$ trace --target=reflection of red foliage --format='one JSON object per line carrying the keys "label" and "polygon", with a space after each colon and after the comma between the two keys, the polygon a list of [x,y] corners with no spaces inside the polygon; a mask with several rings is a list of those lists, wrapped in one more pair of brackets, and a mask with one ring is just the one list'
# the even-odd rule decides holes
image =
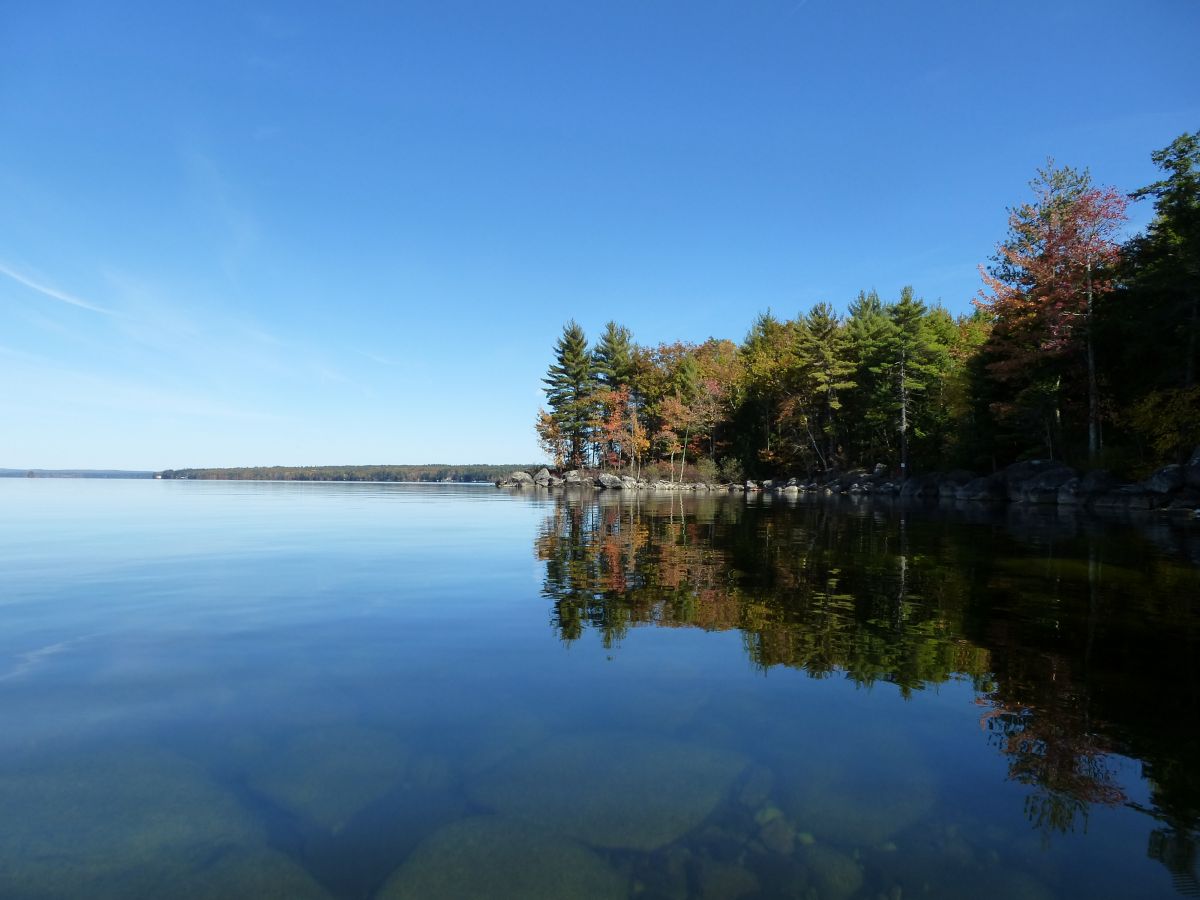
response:
{"label": "reflection of red foliage", "polygon": [[977,705],[987,707],[980,716],[980,725],[994,744],[1009,760],[1009,778],[1034,787],[1039,791],[1026,802],[1027,815],[1043,830],[1071,831],[1076,815],[1086,818],[1087,808],[1094,804],[1112,806],[1127,802],[1126,794],[1117,783],[1109,759],[1111,749],[1105,741],[1090,729],[1071,693],[1069,679],[1044,681],[1062,691],[1053,710],[1039,708],[1002,696],[1002,690],[976,698]]}

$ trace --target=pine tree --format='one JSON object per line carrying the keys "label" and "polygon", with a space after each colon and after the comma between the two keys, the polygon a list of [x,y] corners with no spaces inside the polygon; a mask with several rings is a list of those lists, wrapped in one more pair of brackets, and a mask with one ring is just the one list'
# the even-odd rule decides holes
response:
{"label": "pine tree", "polygon": [[564,326],[563,333],[555,345],[555,363],[549,367],[544,383],[551,419],[558,428],[569,448],[569,463],[578,466],[584,463],[590,431],[595,417],[594,393],[596,388],[595,366],[584,331],[578,323],[572,320]]}
{"label": "pine tree", "polygon": [[829,304],[823,302],[815,305],[800,321],[795,346],[795,358],[802,378],[806,381],[813,405],[813,414],[825,439],[825,451],[817,453],[827,471],[836,463],[838,454],[838,412],[841,408],[840,392],[856,387],[852,378],[854,364],[849,357],[847,337],[837,315]]}
{"label": "pine tree", "polygon": [[632,385],[635,372],[634,347],[630,330],[610,320],[606,325],[593,353],[596,376],[601,384],[613,390]]}
{"label": "pine tree", "polygon": [[885,375],[880,374],[885,363],[884,356],[892,327],[891,321],[877,292],[859,292],[858,298],[849,305],[845,328],[848,357],[854,364],[852,376],[856,386],[843,396],[844,417],[849,440],[857,458],[863,462],[876,462],[882,456],[890,456],[892,418],[890,403],[891,389]]}
{"label": "pine tree", "polygon": [[939,358],[945,357],[945,348],[936,341],[928,326],[926,304],[915,297],[911,285],[902,289],[900,300],[886,309],[892,326],[887,338],[884,355],[886,362],[876,370],[881,374],[886,374],[892,387],[893,407],[896,413],[900,444],[900,463],[902,478],[910,475],[909,441],[917,398],[925,392],[939,375]]}

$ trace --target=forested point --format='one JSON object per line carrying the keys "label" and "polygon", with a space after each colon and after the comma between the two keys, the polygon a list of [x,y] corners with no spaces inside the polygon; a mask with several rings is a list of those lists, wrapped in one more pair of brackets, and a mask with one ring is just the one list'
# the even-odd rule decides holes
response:
{"label": "forested point", "polygon": [[[906,286],[896,298],[863,290],[842,313],[824,301],[791,319],[761,313],[740,343],[725,339],[641,346],[626,327],[611,321],[593,347],[577,322],[566,323],[544,383],[547,402],[535,425],[542,448],[558,467],[624,470],[635,477],[714,482],[881,467],[893,477],[957,468],[990,473],[1021,460],[1047,459],[1136,479],[1166,465],[1183,463],[1200,440],[1200,388],[1196,380],[1200,347],[1200,132],[1183,135],[1151,156],[1163,178],[1128,194],[1093,182],[1089,172],[1047,163],[1031,181],[1032,196],[1009,210],[1007,232],[980,269],[982,284],[969,313],[955,315]],[[1152,201],[1155,217],[1144,232],[1123,240],[1127,204]]]}
{"label": "forested point", "polygon": [[520,466],[483,464],[455,465],[428,464],[424,465],[383,465],[292,467],[244,467],[165,470],[158,475],[164,479],[253,480],[274,481],[402,482],[434,482],[489,483]]}

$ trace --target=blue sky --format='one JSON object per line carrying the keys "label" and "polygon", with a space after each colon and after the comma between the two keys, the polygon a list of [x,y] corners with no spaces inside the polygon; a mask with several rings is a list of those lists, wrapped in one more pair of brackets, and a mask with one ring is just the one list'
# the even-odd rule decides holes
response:
{"label": "blue sky", "polygon": [[1112,2],[762,0],[758,2],[435,2],[415,3],[9,3],[0,14],[0,466],[159,468],[210,465],[535,461],[533,424],[553,343],[566,319],[576,317],[593,336],[610,317],[630,326],[640,342],[742,336],[759,310],[790,316],[822,299],[842,308],[863,287],[894,297],[905,284],[959,312],[978,290],[977,267],[1005,232],[1005,208],[1024,199],[1033,169],[1051,155],[1128,191],[1157,178],[1148,154],[1200,125],[1200,5],[1191,0]]}

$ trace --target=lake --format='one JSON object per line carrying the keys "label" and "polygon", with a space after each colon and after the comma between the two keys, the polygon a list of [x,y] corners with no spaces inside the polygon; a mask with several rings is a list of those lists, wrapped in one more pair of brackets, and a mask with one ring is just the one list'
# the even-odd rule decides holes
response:
{"label": "lake", "polygon": [[1109,523],[1059,510],[963,509],[779,498],[517,494],[486,486],[0,479],[0,896],[18,898],[665,898],[1166,897],[1200,893],[1200,529],[1161,522]]}

